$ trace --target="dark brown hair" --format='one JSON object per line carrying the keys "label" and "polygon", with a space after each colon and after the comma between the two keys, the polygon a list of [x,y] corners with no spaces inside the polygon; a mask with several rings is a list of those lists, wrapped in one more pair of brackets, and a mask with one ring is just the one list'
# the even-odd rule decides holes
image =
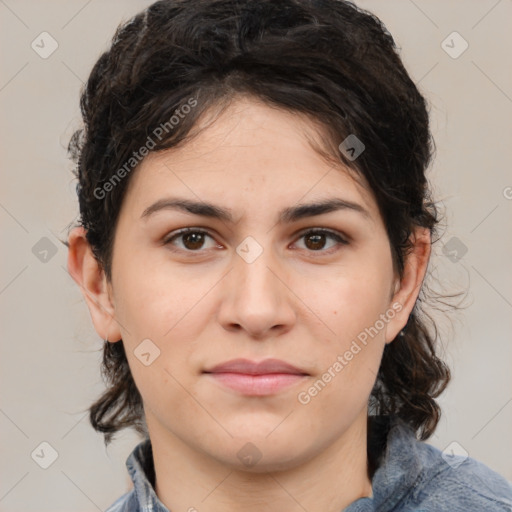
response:
{"label": "dark brown hair", "polygon": [[[322,131],[324,147],[317,150],[333,162],[346,165],[355,176],[363,177],[373,193],[386,226],[396,272],[402,277],[404,260],[411,247],[410,235],[416,225],[430,229],[433,244],[439,217],[425,174],[434,153],[426,101],[403,67],[395,41],[378,18],[345,0],[160,0],[118,27],[109,49],[99,57],[82,92],[80,105],[85,126],[74,133],[67,148],[75,163],[81,225],[87,230],[87,239],[107,278],[111,279],[112,250],[117,218],[126,188],[142,147],[157,151],[190,141],[200,116],[215,108],[219,113],[239,95],[246,95],[310,119]],[[385,347],[382,362],[370,400],[370,410],[377,415],[396,415],[408,423],[423,440],[433,435],[441,414],[435,399],[450,381],[450,369],[436,356],[437,327],[421,306],[426,297],[424,284],[404,333]],[[102,372],[108,388],[90,408],[90,420],[95,430],[104,433],[106,445],[117,431],[130,426],[147,436],[141,397],[131,375],[122,341],[104,344]],[[356,160],[338,148],[348,135],[355,135],[366,147]]]}

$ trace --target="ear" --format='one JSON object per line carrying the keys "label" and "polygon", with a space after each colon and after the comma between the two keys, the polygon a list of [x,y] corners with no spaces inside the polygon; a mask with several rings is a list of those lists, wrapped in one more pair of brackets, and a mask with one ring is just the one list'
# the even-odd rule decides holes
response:
{"label": "ear", "polygon": [[411,239],[413,243],[410,253],[406,257],[404,263],[404,272],[401,280],[396,278],[394,292],[391,302],[391,306],[395,304],[394,310],[399,312],[388,322],[386,330],[386,343],[393,341],[400,331],[404,328],[417,300],[426,272],[431,252],[431,231],[427,228],[418,227],[411,235]]}
{"label": "ear", "polygon": [[121,340],[121,333],[115,317],[115,309],[111,297],[111,287],[107,280],[103,270],[98,263],[86,238],[86,230],[82,227],[75,227],[70,233],[68,239],[68,270],[75,282],[79,285],[89,309],[96,332],[105,340],[115,342]]}

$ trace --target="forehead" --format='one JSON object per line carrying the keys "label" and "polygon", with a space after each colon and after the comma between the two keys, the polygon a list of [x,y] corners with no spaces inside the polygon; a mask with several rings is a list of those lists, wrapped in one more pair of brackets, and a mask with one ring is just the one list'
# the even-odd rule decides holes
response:
{"label": "forehead", "polygon": [[197,200],[208,197],[220,202],[236,204],[246,209],[252,206],[256,208],[272,207],[272,203],[292,203],[303,202],[335,195],[363,204],[372,216],[378,216],[377,208],[371,191],[362,176],[354,179],[355,171],[350,171],[341,163],[328,162],[314,147],[325,147],[325,133],[320,127],[305,116],[269,106],[255,99],[243,97],[232,102],[220,115],[214,108],[200,118],[193,129],[194,137],[181,146],[151,153],[146,157],[134,172],[125,198],[139,214],[153,201],[171,193]]}

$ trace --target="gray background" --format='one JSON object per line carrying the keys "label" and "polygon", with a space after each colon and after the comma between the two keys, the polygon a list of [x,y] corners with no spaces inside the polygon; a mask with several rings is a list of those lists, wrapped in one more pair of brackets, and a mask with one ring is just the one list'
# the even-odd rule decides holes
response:
{"label": "gray background", "polygon": [[[97,58],[107,46],[118,24],[151,3],[143,0],[69,1],[0,0],[1,75],[0,82],[1,177],[0,204],[2,243],[0,274],[1,338],[0,426],[1,442],[0,511],[102,511],[131,486],[124,461],[140,438],[126,430],[106,451],[102,437],[88,425],[86,409],[104,388],[99,373],[101,338],[95,333],[81,292],[67,272],[67,249],[59,242],[78,213],[72,167],[65,150],[72,131],[80,126],[79,91]],[[441,241],[435,245],[430,269],[443,285],[442,291],[468,291],[464,309],[446,321],[439,316],[443,336],[447,341],[444,356],[454,374],[453,382],[439,400],[444,414],[436,433],[428,442],[442,449],[463,450],[512,481],[512,384],[511,380],[512,254],[511,220],[512,204],[511,144],[512,78],[510,63],[512,4],[510,0],[453,1],[439,0],[358,1],[382,19],[401,48],[406,67],[430,102],[433,133],[437,144],[437,156],[429,176],[437,199],[443,204],[447,227]],[[56,40],[58,49],[44,60],[30,45],[40,43],[44,30]],[[40,442],[49,443],[59,456],[46,470],[36,464],[50,453]],[[442,42],[455,30],[470,44],[465,53],[453,58],[464,46],[459,36],[450,36],[442,47]],[[50,40],[45,36],[44,49],[50,49]],[[44,457],[30,457],[43,449]]]}

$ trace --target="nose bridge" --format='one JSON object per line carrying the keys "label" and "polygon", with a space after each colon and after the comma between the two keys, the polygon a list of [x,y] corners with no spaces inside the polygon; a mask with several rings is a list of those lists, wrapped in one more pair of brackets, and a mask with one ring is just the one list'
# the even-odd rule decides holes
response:
{"label": "nose bridge", "polygon": [[247,236],[236,248],[237,255],[234,260],[235,268],[235,279],[239,279],[237,289],[242,292],[244,296],[253,297],[257,299],[265,300],[268,304],[276,300],[276,293],[279,293],[276,277],[270,269],[276,266],[276,260],[272,252],[272,247],[270,241],[270,235],[265,241],[261,243],[252,236]]}

